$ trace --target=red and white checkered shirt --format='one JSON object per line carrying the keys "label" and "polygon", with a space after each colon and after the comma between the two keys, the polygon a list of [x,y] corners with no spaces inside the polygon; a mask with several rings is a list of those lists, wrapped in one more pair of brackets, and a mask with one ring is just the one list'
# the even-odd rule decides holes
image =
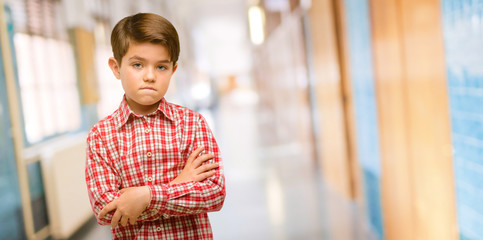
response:
{"label": "red and white checkered shirt", "polygon": [[[113,239],[213,239],[212,232],[207,212],[220,210],[223,204],[225,196],[225,188],[222,164],[218,147],[214,137],[205,120],[199,113],[168,102],[163,98],[157,110],[153,113],[144,116],[136,114],[131,111],[124,97],[119,108],[111,115],[95,124],[90,131],[87,141],[86,181],[91,204],[96,217],[103,207],[120,196],[120,189],[130,187],[149,186],[151,193],[151,201],[146,209],[141,215],[135,225],[119,226],[111,230]],[[194,150],[201,146],[205,148],[205,153],[213,153],[215,158],[206,162],[220,164],[215,175],[200,182],[191,182],[176,184],[169,183],[182,171],[189,156]],[[101,219],[97,223],[105,225],[110,224],[113,211]]]}

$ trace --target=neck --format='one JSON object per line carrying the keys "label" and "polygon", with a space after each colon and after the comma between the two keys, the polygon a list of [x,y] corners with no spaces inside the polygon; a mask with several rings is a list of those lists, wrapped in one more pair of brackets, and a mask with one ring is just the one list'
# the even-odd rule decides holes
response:
{"label": "neck", "polygon": [[152,105],[141,105],[129,99],[126,99],[128,105],[134,113],[141,115],[147,115],[147,114],[155,112],[156,110],[159,106],[160,101]]}

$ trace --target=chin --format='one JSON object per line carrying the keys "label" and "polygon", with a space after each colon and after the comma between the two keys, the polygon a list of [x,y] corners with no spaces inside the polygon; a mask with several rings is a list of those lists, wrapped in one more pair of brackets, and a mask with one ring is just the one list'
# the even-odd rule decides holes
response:
{"label": "chin", "polygon": [[142,105],[149,106],[159,103],[160,100],[161,102],[161,98],[157,99],[158,98],[154,99],[142,99],[137,102]]}

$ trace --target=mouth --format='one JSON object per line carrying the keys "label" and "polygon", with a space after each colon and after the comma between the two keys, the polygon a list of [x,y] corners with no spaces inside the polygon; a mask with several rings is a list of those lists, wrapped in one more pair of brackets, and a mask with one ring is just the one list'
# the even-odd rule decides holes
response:
{"label": "mouth", "polygon": [[144,87],[140,89],[143,90],[147,90],[156,91],[156,89],[151,87]]}

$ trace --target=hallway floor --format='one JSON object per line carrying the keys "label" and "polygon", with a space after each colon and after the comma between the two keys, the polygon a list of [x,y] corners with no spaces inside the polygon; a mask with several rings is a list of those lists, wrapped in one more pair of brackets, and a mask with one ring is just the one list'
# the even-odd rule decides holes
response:
{"label": "hallway floor", "polygon": [[[248,239],[259,240],[271,239],[278,240],[302,239],[307,240],[329,239],[338,240],[371,240],[376,239],[368,229],[360,210],[351,202],[328,190],[324,185],[318,173],[311,147],[296,141],[282,145],[264,146],[260,142],[260,135],[270,133],[258,130],[258,118],[256,109],[254,104],[240,103],[231,99],[223,99],[218,111],[213,115],[208,112],[199,111],[207,118],[211,125],[222,151],[225,170],[227,195],[223,209],[219,212],[209,213],[215,239],[226,240]],[[81,229],[72,239],[110,239],[110,230],[108,226],[98,226],[93,219]]]}

